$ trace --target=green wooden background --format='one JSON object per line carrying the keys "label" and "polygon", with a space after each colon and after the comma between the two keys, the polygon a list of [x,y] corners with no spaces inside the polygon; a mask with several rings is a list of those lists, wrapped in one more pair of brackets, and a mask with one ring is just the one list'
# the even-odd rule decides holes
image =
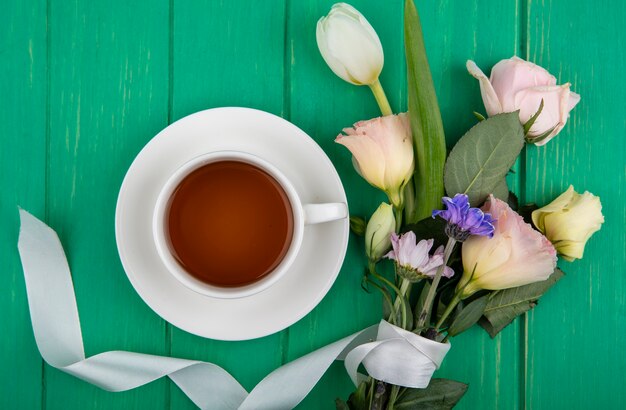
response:
{"label": "green wooden background", "polygon": [[[285,117],[309,133],[329,155],[342,177],[353,213],[369,214],[382,198],[356,176],[345,149],[332,142],[341,128],[379,114],[369,91],[340,81],[325,65],[315,46],[315,23],[330,8],[333,0],[152,0],[148,1],[40,0],[3,0],[0,16],[0,303],[0,409],[186,409],[194,406],[170,381],[163,379],[132,391],[117,394],[105,392],[45,365],[37,352],[30,324],[23,278],[16,250],[18,204],[47,221],[61,235],[72,269],[87,355],[117,349],[212,361],[225,367],[249,389],[277,366],[377,321],[380,316],[380,299],[361,290],[362,245],[352,237],[345,264],[336,283],[322,303],[307,317],[283,332],[254,341],[224,343],[192,336],[165,323],[141,301],[126,278],[116,252],[113,223],[116,196],[126,170],[141,147],[170,122],[201,109],[228,105],[256,107]],[[449,144],[457,140],[474,122],[472,110],[483,110],[476,81],[465,72],[464,61],[470,58],[487,70],[500,59],[516,54],[545,66],[563,82],[569,81],[582,98],[561,136],[542,148],[530,147],[517,164],[511,185],[524,201],[548,202],[571,184],[602,196],[606,225],[591,239],[583,261],[560,264],[568,275],[542,299],[539,307],[492,339],[476,328],[453,340],[453,347],[438,375],[470,383],[469,391],[459,409],[574,409],[626,407],[626,356],[625,207],[626,88],[623,78],[626,67],[626,7],[624,1],[538,0],[417,1]],[[353,0],[379,33],[385,50],[385,67],[381,78],[395,111],[406,109],[406,86],[402,36],[403,0]],[[340,364],[336,363],[300,407],[304,409],[333,408],[334,397],[346,397],[352,387]]]}

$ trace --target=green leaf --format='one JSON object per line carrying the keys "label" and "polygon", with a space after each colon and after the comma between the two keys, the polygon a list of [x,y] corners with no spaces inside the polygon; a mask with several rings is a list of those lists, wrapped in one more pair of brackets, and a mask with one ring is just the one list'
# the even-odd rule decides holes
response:
{"label": "green leaf", "polygon": [[448,410],[453,408],[463,396],[467,390],[468,385],[460,382],[446,379],[432,379],[428,387],[424,389],[407,389],[405,393],[401,395],[395,404],[394,409],[401,410],[407,410],[411,409],[420,410]]}
{"label": "green leaf", "polygon": [[490,335],[493,338],[503,329],[508,325],[518,316],[526,312],[536,306],[538,299],[559,280],[563,277],[564,273],[557,267],[554,272],[547,280],[515,288],[507,289],[491,293],[489,302],[485,308],[482,319],[479,323]]}
{"label": "green leaf", "polygon": [[429,217],[433,209],[437,209],[441,206],[440,201],[444,193],[443,174],[446,155],[445,137],[441,117],[434,86],[428,62],[418,13],[413,0],[405,0],[404,29],[406,58],[407,64],[408,104],[415,154],[416,167],[414,177],[416,202],[414,209],[408,211],[406,217],[406,223],[414,223],[422,219]]}
{"label": "green leaf", "polygon": [[448,330],[448,336],[455,336],[465,331],[479,321],[489,301],[489,295],[485,295],[473,301],[466,306],[457,314]]}
{"label": "green leaf", "polygon": [[481,113],[474,111],[473,110],[473,115],[480,121],[484,121],[486,119],[485,116],[484,117]]}
{"label": "green leaf", "polygon": [[350,219],[349,217],[351,231],[357,235],[362,237],[364,236],[367,224],[363,218],[356,216],[350,216]]}
{"label": "green leaf", "polygon": [[493,191],[493,195],[497,198],[506,202],[508,202],[509,194],[509,189],[506,180],[506,178],[504,178],[500,180],[496,186]]}
{"label": "green leaf", "polygon": [[524,135],[527,135],[534,124],[541,113],[544,107],[544,101],[542,98],[538,109],[535,114],[531,117],[529,119],[523,126]]}
{"label": "green leaf", "polygon": [[459,193],[466,193],[469,197],[471,205],[476,206],[483,202],[489,194],[493,193],[495,188],[505,177],[524,145],[524,136],[522,127],[519,121],[518,112],[499,114],[479,123],[470,129],[459,141],[452,150],[446,163],[444,179],[446,190],[449,196]]}
{"label": "green leaf", "polygon": [[342,400],[338,398],[335,400],[336,410],[350,410],[350,408],[347,403]]}
{"label": "green leaf", "polygon": [[448,238],[445,232],[446,221],[441,218],[435,218],[429,217],[414,224],[407,225],[403,228],[403,232],[413,231],[415,233],[417,241],[424,239],[434,239],[433,249],[435,249],[439,246],[447,243]]}
{"label": "green leaf", "polygon": [[360,383],[356,391],[353,392],[349,397],[347,404],[351,410],[365,410],[369,409],[369,401],[367,398],[367,393],[369,386],[369,382],[365,381]]}

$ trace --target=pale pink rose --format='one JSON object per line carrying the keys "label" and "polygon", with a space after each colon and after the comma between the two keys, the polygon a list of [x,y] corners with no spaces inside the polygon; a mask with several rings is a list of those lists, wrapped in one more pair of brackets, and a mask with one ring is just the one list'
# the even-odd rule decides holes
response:
{"label": "pale pink rose", "polygon": [[495,220],[495,229],[493,238],[481,236],[472,236],[462,244],[462,259],[464,272],[456,290],[462,290],[461,298],[465,298],[482,289],[495,290],[511,288],[545,280],[553,273],[557,261],[556,250],[547,238],[524,222],[523,218],[509,207],[507,203],[491,196],[482,208],[484,212],[490,213]]}
{"label": "pale pink rose", "polygon": [[340,134],[335,141],[349,149],[353,156],[353,162],[358,173],[372,185],[384,191],[389,197],[392,203],[397,206],[401,203],[401,191],[414,173],[414,160],[411,131],[409,119],[405,112],[397,115],[390,115],[356,123],[352,128],[346,128],[342,131],[347,135]]}
{"label": "pale pink rose", "polygon": [[543,98],[544,106],[541,113],[529,131],[528,136],[531,140],[548,133],[546,137],[534,143],[538,145],[544,145],[561,131],[568,119],[569,113],[580,100],[580,96],[570,90],[570,83],[556,85],[556,78],[543,68],[535,64],[516,57],[499,61],[493,68],[489,79],[472,60],[467,62],[467,68],[471,75],[478,79],[484,104],[489,116],[501,113],[519,111],[520,121],[524,124],[536,113]]}

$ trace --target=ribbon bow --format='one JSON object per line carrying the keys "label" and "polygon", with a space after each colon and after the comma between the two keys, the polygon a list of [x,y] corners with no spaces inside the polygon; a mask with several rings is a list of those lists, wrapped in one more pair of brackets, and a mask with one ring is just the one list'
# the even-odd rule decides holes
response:
{"label": "ribbon bow", "polygon": [[27,212],[20,209],[21,224],[18,247],[23,266],[33,331],[40,354],[49,365],[106,390],[116,392],[135,388],[167,375],[201,409],[289,409],[295,407],[313,388],[334,360],[343,360],[348,373],[355,384],[365,377],[356,371],[362,363],[370,376],[379,380],[405,387],[426,388],[434,371],[438,369],[450,346],[424,338],[383,321],[310,353],[275,370],[267,376],[249,393],[226,370],[212,363],[122,351],[109,351],[85,358],[77,306],[69,266],[57,234],[48,226]]}

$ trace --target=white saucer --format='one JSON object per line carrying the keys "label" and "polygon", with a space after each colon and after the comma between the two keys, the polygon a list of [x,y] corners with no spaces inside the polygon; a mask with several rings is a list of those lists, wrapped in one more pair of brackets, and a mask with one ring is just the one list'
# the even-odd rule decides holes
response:
{"label": "white saucer", "polygon": [[301,319],[317,305],[328,291],[338,275],[346,252],[349,230],[348,219],[306,226],[301,249],[289,272],[269,289],[249,297],[237,299],[218,299],[199,294],[182,285],[168,272],[158,256],[152,234],[152,216],[159,190],[174,171],[193,157],[210,152],[222,150],[236,150],[249,152],[272,163],[290,180],[304,203],[347,202],[344,190],[334,167],[320,147],[304,132],[284,119],[262,111],[235,107],[210,109],[190,115],[170,125],[150,141],[138,155],[127,172],[119,193],[116,212],[116,236],[119,255],[130,282],[143,300],[161,317],[180,329],[204,337],[223,340],[243,340],[261,337],[280,331]]}

